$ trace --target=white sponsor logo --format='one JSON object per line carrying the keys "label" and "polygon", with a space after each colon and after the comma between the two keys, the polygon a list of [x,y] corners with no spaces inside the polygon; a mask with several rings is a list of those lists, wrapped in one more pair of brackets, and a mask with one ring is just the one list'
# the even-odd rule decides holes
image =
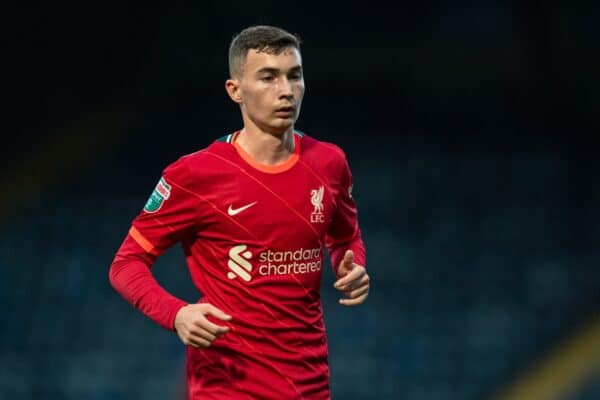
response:
{"label": "white sponsor logo", "polygon": [[232,205],[230,205],[227,211],[227,212],[229,216],[233,216],[238,214],[243,211],[257,204],[256,200],[255,202],[251,203],[241,207],[234,209],[233,210]]}
{"label": "white sponsor logo", "polygon": [[311,202],[314,207],[314,209],[311,215],[311,223],[324,223],[323,206],[324,187],[320,185],[320,188],[311,190],[310,197],[311,195]]}
{"label": "white sponsor logo", "polygon": [[229,252],[228,266],[231,270],[227,275],[229,279],[233,279],[238,276],[247,282],[251,280],[251,275],[249,274],[252,270],[252,266],[250,262],[246,261],[252,257],[252,253],[249,251],[247,251],[247,245],[239,245],[233,247]]}
{"label": "white sponsor logo", "polygon": [[[257,270],[259,275],[264,276],[294,275],[311,273],[320,271],[322,267],[322,248],[317,248],[307,249],[301,248],[296,250],[284,251],[275,251],[269,250],[259,253],[257,258],[259,264]],[[231,270],[227,275],[230,280],[239,277],[248,283],[252,278],[251,274],[253,267],[249,260],[252,258],[252,253],[248,251],[246,245],[236,245],[229,252],[228,266]]]}

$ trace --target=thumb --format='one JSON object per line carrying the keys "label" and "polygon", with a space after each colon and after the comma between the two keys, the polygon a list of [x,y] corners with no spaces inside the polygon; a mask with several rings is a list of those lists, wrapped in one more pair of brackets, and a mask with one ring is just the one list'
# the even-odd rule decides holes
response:
{"label": "thumb", "polygon": [[223,311],[216,307],[211,304],[208,304],[209,307],[207,309],[206,314],[209,315],[213,316],[221,320],[227,321],[231,319],[232,317]]}
{"label": "thumb", "polygon": [[350,266],[354,261],[354,254],[352,250],[347,250],[344,255],[343,262],[348,265]]}
{"label": "thumb", "polygon": [[354,254],[352,250],[347,250],[345,253],[343,258],[340,264],[340,272],[345,273],[351,270],[352,269],[352,265],[354,261]]}
{"label": "thumb", "polygon": [[352,270],[353,266],[354,259],[354,255],[352,250],[346,250],[346,251],[343,258],[340,262],[339,266],[337,270],[337,276],[340,278],[346,275]]}

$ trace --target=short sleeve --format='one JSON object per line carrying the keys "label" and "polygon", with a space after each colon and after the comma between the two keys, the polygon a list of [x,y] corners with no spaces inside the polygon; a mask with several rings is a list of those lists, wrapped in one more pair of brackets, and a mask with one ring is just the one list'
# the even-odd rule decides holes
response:
{"label": "short sleeve", "polygon": [[196,228],[198,211],[198,199],[193,190],[195,182],[185,161],[181,159],[164,169],[163,173],[139,215],[134,219],[129,234],[146,252],[158,256],[175,243],[193,234]]}

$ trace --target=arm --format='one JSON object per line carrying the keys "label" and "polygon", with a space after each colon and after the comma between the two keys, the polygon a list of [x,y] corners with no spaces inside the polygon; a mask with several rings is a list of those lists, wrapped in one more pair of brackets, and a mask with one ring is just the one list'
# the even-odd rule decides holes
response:
{"label": "arm", "polygon": [[337,207],[326,238],[326,243],[337,280],[334,287],[342,292],[347,297],[339,300],[341,304],[350,306],[363,303],[368,296],[370,280],[365,268],[366,264],[366,252],[364,243],[361,236],[361,231],[358,224],[357,210],[355,202],[352,196],[352,176],[346,160],[343,156],[343,164],[339,182],[339,187],[336,202]]}
{"label": "arm", "polygon": [[161,326],[169,330],[174,330],[175,315],[188,303],[172,295],[159,285],[152,274],[150,269],[157,257],[147,252],[128,234],[117,253],[111,265],[109,272],[109,280],[114,289],[127,301],[149,318]]}
{"label": "arm", "polygon": [[205,315],[211,315],[219,319],[227,321],[232,318],[210,304],[190,304],[170,294],[158,284],[151,272],[151,267],[157,257],[145,251],[129,234],[125,239],[117,253],[109,271],[109,280],[114,289],[138,310],[158,324],[169,330],[175,330],[184,344],[200,348],[208,347],[218,337],[229,330],[229,327],[215,325],[205,318]]}
{"label": "arm", "polygon": [[137,309],[158,324],[167,329],[176,331],[184,344],[199,347],[207,347],[219,336],[228,331],[227,327],[215,325],[207,319],[205,315],[212,315],[221,320],[229,320],[231,317],[209,304],[190,304],[170,294],[158,284],[151,272],[151,267],[158,256],[175,243],[196,230],[198,202],[190,190],[176,183],[178,178],[183,182],[192,180],[186,175],[187,169],[178,162],[166,169],[160,181],[143,210],[136,218],[127,236],[118,250],[109,270],[109,279],[111,284],[120,295]]}

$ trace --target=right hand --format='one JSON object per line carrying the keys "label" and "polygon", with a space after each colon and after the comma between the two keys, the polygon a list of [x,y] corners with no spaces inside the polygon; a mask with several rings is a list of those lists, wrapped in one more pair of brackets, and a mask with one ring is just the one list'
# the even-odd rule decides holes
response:
{"label": "right hand", "polygon": [[232,317],[209,303],[201,303],[199,304],[189,304],[181,308],[176,315],[174,325],[176,331],[181,340],[185,344],[197,348],[205,348],[211,345],[213,341],[225,333],[229,331],[229,327],[217,325],[209,321],[205,316],[210,315],[224,321],[230,321]]}

